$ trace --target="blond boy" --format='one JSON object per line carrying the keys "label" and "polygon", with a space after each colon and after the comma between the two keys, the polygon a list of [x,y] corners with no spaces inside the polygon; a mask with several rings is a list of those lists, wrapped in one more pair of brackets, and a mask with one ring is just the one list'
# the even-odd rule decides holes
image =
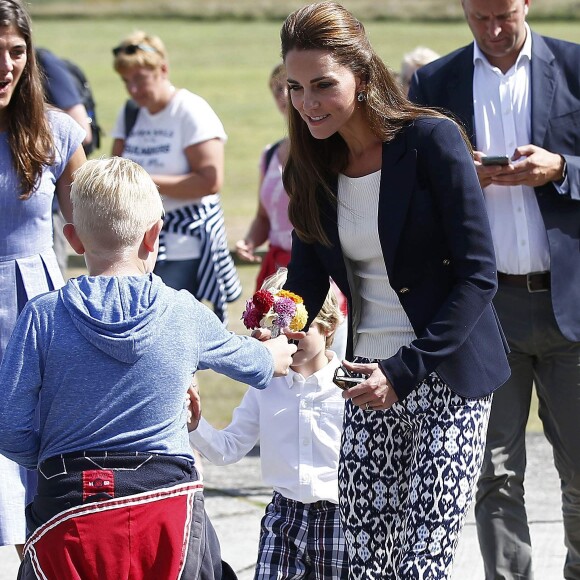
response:
{"label": "blond boy", "polygon": [[[342,318],[336,297],[331,290],[305,336],[299,341],[288,376],[274,379],[263,393],[250,388],[234,412],[232,422],[224,430],[217,430],[202,418],[196,430],[190,433],[191,444],[213,463],[223,465],[237,462],[249,452],[259,440],[263,482],[274,489],[273,497],[262,520],[255,580],[275,578],[316,578],[322,580],[348,578],[347,554],[339,519],[337,471],[344,405],[341,391],[332,381],[335,370],[340,364],[336,354],[329,350],[336,329]],[[277,274],[265,280],[262,287],[280,289],[286,278],[286,269],[280,269]]]}
{"label": "blond boy", "polygon": [[26,513],[30,533],[20,578],[34,578],[39,568],[49,577],[100,577],[104,569],[114,570],[115,577],[148,578],[221,578],[221,560],[218,541],[204,511],[202,490],[187,437],[185,397],[193,372],[208,367],[261,389],[276,375],[285,375],[294,347],[283,337],[265,345],[251,338],[237,336],[226,331],[217,317],[188,293],[170,289],[153,273],[163,212],[158,190],[145,170],[129,160],[114,158],[87,162],[76,174],[72,188],[73,220],[63,231],[76,252],[85,256],[89,275],[70,280],[62,289],[32,299],[21,313],[0,368],[0,453],[30,469],[39,468],[38,493]]}

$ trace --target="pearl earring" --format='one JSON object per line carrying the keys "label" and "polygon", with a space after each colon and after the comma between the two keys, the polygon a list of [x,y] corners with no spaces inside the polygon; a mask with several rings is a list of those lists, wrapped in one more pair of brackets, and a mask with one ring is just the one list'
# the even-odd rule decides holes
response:
{"label": "pearl earring", "polygon": [[357,96],[357,101],[361,103],[365,101],[366,100],[366,96],[364,92],[359,92]]}

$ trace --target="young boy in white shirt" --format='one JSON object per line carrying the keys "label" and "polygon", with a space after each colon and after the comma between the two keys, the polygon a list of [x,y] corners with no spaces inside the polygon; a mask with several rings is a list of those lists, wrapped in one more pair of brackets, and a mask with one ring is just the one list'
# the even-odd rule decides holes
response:
{"label": "young boy in white shirt", "polygon": [[[348,560],[339,516],[338,497],[338,464],[344,405],[341,391],[333,382],[334,372],[341,364],[334,352],[327,350],[331,345],[334,333],[342,318],[336,297],[331,290],[305,337],[300,340],[288,376],[273,379],[265,391],[248,390],[233,414],[232,423],[222,430],[217,430],[202,418],[194,431],[190,432],[190,444],[213,464],[224,465],[238,462],[260,441],[261,470],[264,483],[273,487],[273,497],[262,520],[255,579],[314,578],[322,580],[348,578]],[[286,269],[282,269],[264,282],[262,289],[281,289],[286,279]]]}

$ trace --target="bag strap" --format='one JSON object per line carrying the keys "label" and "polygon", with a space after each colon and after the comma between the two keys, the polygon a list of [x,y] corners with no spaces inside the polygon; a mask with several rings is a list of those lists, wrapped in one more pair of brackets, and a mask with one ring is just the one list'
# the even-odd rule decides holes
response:
{"label": "bag strap", "polygon": [[268,168],[273,157],[276,151],[279,147],[283,141],[283,139],[282,139],[272,144],[272,145],[265,153],[264,171],[264,175],[267,172]]}
{"label": "bag strap", "polygon": [[126,101],[124,110],[125,132],[125,139],[129,136],[137,120],[139,114],[140,108],[134,100],[130,99]]}

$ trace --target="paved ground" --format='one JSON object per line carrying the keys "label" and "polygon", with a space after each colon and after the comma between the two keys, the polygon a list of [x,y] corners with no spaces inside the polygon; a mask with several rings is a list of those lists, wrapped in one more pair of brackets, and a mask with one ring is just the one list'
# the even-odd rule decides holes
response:
{"label": "paved ground", "polygon": [[[261,516],[270,496],[270,490],[261,485],[258,456],[253,454],[234,466],[217,467],[204,463],[204,474],[206,482],[207,509],[219,535],[222,546],[223,556],[236,570],[240,580],[251,580],[257,551],[257,541]],[[552,465],[551,451],[542,435],[532,433],[528,438],[528,452],[527,501],[534,551],[534,566],[536,580],[561,580],[565,553],[560,509],[559,482]],[[477,543],[473,514],[470,514],[460,542],[453,576],[453,580],[483,580],[483,569]],[[19,562],[13,548],[0,548],[0,580],[14,580]]]}
{"label": "paved ground", "polygon": [[[236,570],[240,580],[251,580],[257,549],[257,537],[263,509],[270,497],[269,490],[261,486],[257,477],[258,457],[248,457],[236,465],[224,467],[204,466],[206,484],[207,508],[220,537],[224,557]],[[560,506],[559,481],[552,465],[551,451],[542,434],[533,434],[528,436],[528,453],[527,502],[535,557],[534,566],[536,580],[559,580],[563,579],[562,568],[565,555]],[[471,512],[463,533],[456,558],[453,580],[484,580],[483,566],[477,542],[474,519]]]}

